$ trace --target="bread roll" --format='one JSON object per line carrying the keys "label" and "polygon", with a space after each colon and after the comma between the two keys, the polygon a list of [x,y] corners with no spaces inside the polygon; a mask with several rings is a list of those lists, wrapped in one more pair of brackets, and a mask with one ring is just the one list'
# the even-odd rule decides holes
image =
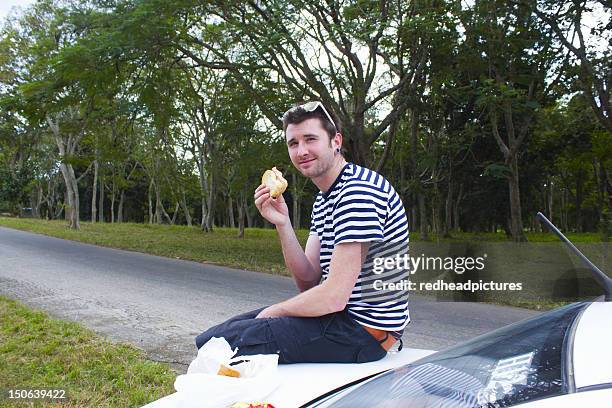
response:
{"label": "bread roll", "polygon": [[286,190],[288,183],[286,179],[284,179],[282,173],[274,167],[270,170],[266,170],[262,177],[262,184],[266,185],[270,190],[270,194],[272,198],[276,198],[282,194]]}

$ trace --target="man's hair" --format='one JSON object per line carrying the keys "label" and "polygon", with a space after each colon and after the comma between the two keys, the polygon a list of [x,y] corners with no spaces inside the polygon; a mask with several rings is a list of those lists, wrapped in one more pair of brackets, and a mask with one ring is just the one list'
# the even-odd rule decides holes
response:
{"label": "man's hair", "polygon": [[298,124],[310,118],[318,118],[320,121],[323,128],[326,132],[331,142],[337,132],[341,133],[341,126],[338,118],[332,111],[328,109],[328,112],[332,118],[335,124],[331,123],[326,115],[319,106],[315,111],[309,112],[298,107],[303,103],[297,103],[282,117],[283,127],[283,132],[286,132],[288,125],[293,124]]}

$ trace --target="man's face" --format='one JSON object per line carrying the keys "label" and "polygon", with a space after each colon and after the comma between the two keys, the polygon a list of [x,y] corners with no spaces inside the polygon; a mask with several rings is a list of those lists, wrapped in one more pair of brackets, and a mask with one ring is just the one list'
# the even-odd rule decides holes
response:
{"label": "man's face", "polygon": [[320,119],[316,118],[310,118],[298,124],[291,124],[286,127],[286,138],[289,155],[294,166],[305,176],[311,178],[316,178],[322,176],[333,167],[335,146],[336,141],[330,142],[328,135],[322,126]]}

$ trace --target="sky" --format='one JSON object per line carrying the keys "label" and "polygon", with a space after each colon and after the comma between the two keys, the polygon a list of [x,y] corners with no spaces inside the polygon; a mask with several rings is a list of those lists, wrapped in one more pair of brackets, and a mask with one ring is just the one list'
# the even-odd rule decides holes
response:
{"label": "sky", "polygon": [[20,6],[23,8],[25,8],[36,1],[34,0],[0,0],[0,20],[4,20],[14,6]]}

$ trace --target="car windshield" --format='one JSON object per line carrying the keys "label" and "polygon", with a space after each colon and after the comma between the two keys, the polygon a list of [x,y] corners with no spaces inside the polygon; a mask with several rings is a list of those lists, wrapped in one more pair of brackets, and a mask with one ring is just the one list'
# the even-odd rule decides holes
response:
{"label": "car windshield", "polygon": [[457,346],[431,355],[408,365],[387,372],[347,392],[340,399],[330,398],[317,407],[348,407],[361,406],[386,408],[397,407],[424,407],[439,406],[460,408],[473,407],[504,407],[533,400],[567,393],[565,361],[567,357],[564,347],[570,336],[566,336],[575,317],[589,304],[579,302],[494,331]]}

